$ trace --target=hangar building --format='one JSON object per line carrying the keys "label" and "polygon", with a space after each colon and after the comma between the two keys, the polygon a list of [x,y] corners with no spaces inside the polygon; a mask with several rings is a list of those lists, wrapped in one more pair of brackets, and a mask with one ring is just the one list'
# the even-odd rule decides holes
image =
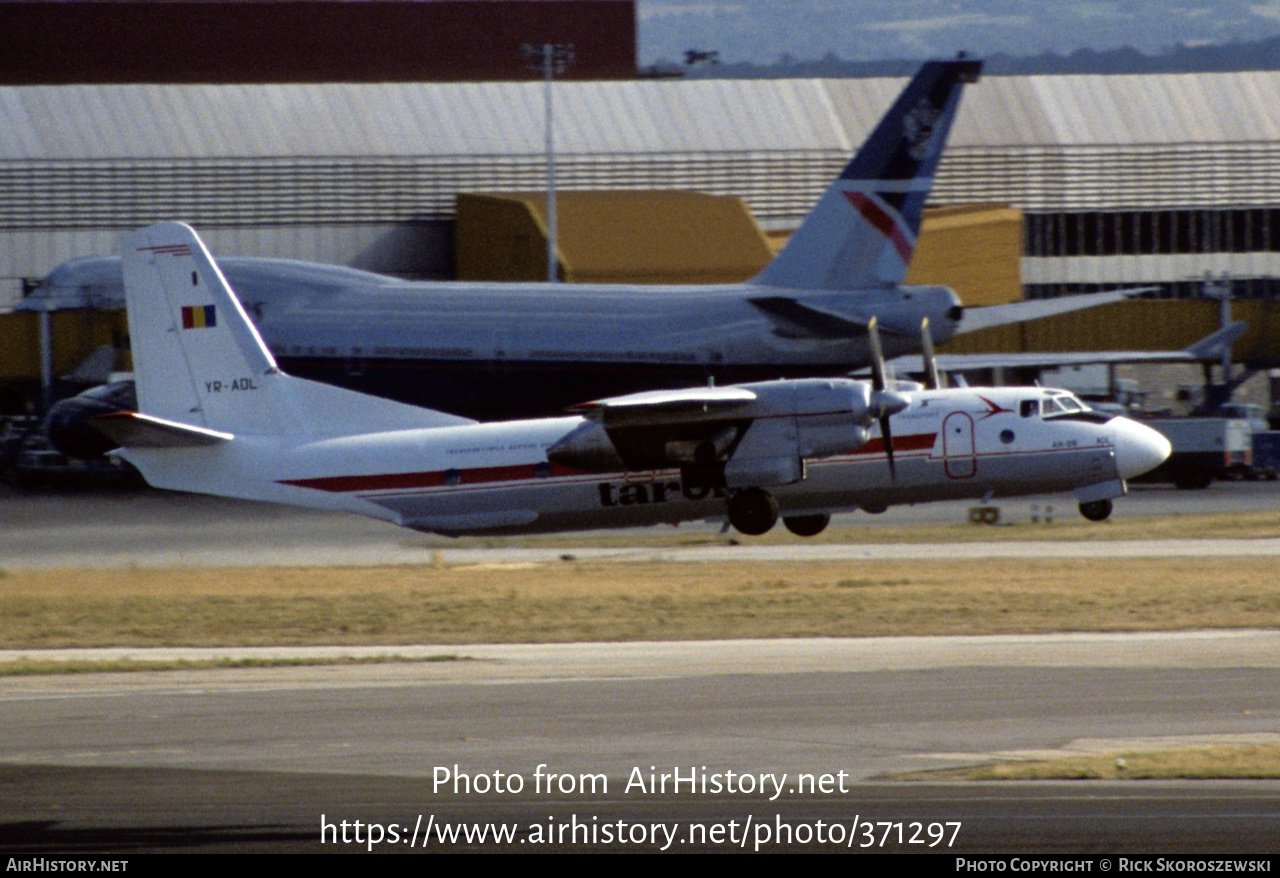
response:
{"label": "hangar building", "polygon": [[[160,219],[181,218],[196,225],[220,251],[332,261],[423,277],[450,273],[449,231],[458,192],[538,189],[544,184],[543,89],[537,82],[0,86],[0,277],[11,292],[22,278],[38,278],[69,257],[112,251],[119,232]],[[1028,296],[1055,295],[1132,283],[1158,283],[1173,297],[1195,293],[1206,272],[1229,275],[1238,295],[1272,298],[1280,275],[1280,72],[1149,76],[988,77],[967,92],[931,201],[935,204],[999,203],[1021,211],[1024,218],[1022,277]],[[858,80],[570,81],[554,86],[557,180],[564,189],[682,189],[742,197],[765,227],[795,225],[901,87],[897,79]]]}

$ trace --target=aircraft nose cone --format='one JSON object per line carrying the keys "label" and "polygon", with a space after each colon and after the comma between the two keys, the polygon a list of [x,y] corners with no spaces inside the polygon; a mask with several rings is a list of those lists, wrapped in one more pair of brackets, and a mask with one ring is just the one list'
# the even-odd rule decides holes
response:
{"label": "aircraft nose cone", "polygon": [[1151,428],[1127,418],[1114,419],[1117,469],[1121,478],[1131,479],[1150,471],[1162,463],[1170,456],[1172,449],[1169,440],[1162,434]]}

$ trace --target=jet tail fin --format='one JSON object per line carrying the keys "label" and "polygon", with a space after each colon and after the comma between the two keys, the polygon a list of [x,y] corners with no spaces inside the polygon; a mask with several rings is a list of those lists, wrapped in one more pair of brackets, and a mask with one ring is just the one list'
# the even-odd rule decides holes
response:
{"label": "jet tail fin", "polygon": [[839,177],[833,182],[775,260],[754,279],[757,283],[780,287],[839,290],[902,283],[919,235],[924,207],[965,84],[979,80],[981,61],[963,59],[927,62],[907,86]]}
{"label": "jet tail fin", "polygon": [[[163,222],[127,236],[122,243],[123,270],[139,412],[149,417],[147,438],[143,439],[137,421],[127,427],[128,439],[157,448],[162,431],[170,444],[188,444],[202,434],[265,435],[319,438],[371,431],[468,424],[470,420],[284,375],[200,238],[188,225]],[[121,423],[116,432],[123,438],[127,428]],[[183,426],[197,428],[183,435]]]}

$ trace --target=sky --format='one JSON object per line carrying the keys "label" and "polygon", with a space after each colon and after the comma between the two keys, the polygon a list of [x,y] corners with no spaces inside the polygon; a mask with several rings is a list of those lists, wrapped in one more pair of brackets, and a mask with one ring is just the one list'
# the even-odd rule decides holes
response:
{"label": "sky", "polygon": [[1180,44],[1227,43],[1280,35],[1280,0],[967,0],[668,0],[636,0],[641,65],[680,61],[687,49],[718,50],[722,62],[773,63],[786,54],[800,60],[818,59],[831,52],[847,61],[950,56],[961,49],[979,57],[999,52],[1012,55],[1065,54],[1080,48],[1103,50],[1129,45],[1151,55]]}

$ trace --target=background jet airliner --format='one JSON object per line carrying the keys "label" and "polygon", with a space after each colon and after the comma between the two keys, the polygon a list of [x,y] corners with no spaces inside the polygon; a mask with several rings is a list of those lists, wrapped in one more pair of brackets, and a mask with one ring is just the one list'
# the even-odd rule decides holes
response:
{"label": "background jet airliner", "polygon": [[[866,324],[877,317],[888,356],[919,351],[918,326],[927,317],[939,343],[967,328],[959,298],[948,287],[903,285],[922,222],[923,210],[965,84],[979,79],[981,62],[962,60],[929,62],[922,67],[774,261],[751,281],[730,285],[663,286],[405,281],[346,268],[280,260],[219,258],[219,262],[276,358],[291,374],[482,420],[544,416],[586,399],[666,388],[839,374],[870,362]],[[129,400],[127,389],[63,403],[52,413],[51,438],[68,453],[102,453],[96,432],[84,443],[83,417],[117,407],[111,399]],[[981,309],[982,327],[1014,322],[1118,300],[1122,294],[1102,294]],[[47,294],[86,283],[101,297],[119,282],[119,266],[92,259],[69,263],[49,276]]]}
{"label": "background jet airliner", "polygon": [[926,390],[917,385],[888,385],[872,320],[874,380],[796,379],[727,386],[654,391],[601,400],[578,407],[582,415],[485,424],[287,375],[281,371],[205,247],[190,227],[170,222],[125,237],[123,259],[139,409],[99,417],[93,422],[123,447],[118,451],[157,487],[355,512],[405,526],[449,534],[539,532],[726,518],[745,534],[765,533],[781,518],[794,533],[811,536],[826,526],[831,512],[948,498],[1074,490],[1087,517],[1104,518],[1130,478],[1152,469],[1170,454],[1167,439],[1131,420],[1091,413],[1068,392],[1029,388]]}

